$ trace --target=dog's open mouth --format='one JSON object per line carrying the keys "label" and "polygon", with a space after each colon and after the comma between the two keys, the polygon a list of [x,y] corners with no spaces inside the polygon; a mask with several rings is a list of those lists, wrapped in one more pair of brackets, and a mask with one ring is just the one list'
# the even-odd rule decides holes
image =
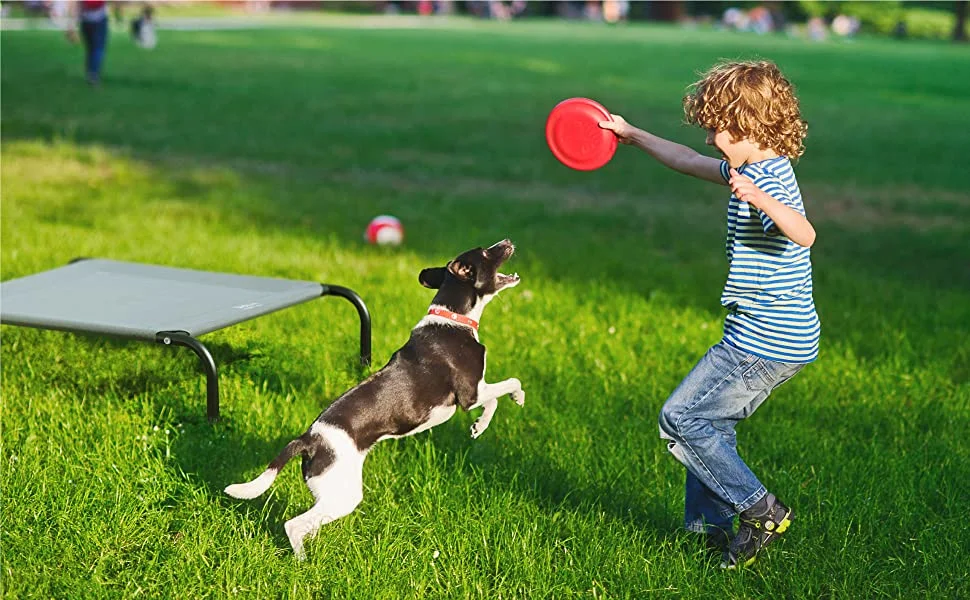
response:
{"label": "dog's open mouth", "polygon": [[[484,251],[486,255],[491,255],[496,261],[499,267],[508,260],[515,253],[515,246],[510,240],[504,239]],[[520,279],[517,273],[509,275],[497,272],[495,274],[495,284],[499,289],[507,287],[513,286],[519,283]],[[496,251],[501,252],[501,256],[494,256]]]}
{"label": "dog's open mouth", "polygon": [[517,273],[510,275],[503,274],[501,273],[497,273],[496,276],[497,281],[502,287],[512,285],[519,283],[520,279]]}

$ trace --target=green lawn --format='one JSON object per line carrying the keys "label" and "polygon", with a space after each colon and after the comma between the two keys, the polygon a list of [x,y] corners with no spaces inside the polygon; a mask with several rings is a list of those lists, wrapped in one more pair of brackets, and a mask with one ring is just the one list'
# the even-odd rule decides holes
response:
{"label": "green lawn", "polygon": [[[311,27],[259,31],[161,32],[155,51],[140,51],[120,30],[111,39],[102,89],[83,84],[80,50],[52,31],[2,33],[2,280],[20,277],[86,256],[337,283],[358,290],[374,315],[374,366],[356,368],[357,314],[342,300],[324,298],[203,337],[222,367],[223,420],[214,426],[204,420],[204,382],[191,351],[7,326],[2,327],[2,584],[5,597],[497,598],[970,598],[970,443],[970,194],[967,177],[970,52],[952,45],[877,41],[837,44],[648,26],[614,28],[568,23],[456,24],[394,29],[327,27],[324,20]],[[589,96],[658,134],[701,148],[703,132],[682,125],[680,96],[699,71],[721,57],[770,57],[796,82],[810,134],[797,172],[818,239],[813,249],[816,297],[823,329],[821,358],[779,391],[738,431],[742,453],[764,482],[798,512],[790,533],[750,570],[723,573],[681,526],[683,470],[658,439],[656,417],[665,398],[721,332],[725,190],[672,173],[627,147],[597,173],[574,173],[555,162],[541,137],[547,110],[566,96]],[[461,414],[430,432],[377,445],[366,463],[362,506],[308,543],[308,561],[294,561],[281,525],[312,501],[293,464],[261,500],[233,501],[221,488],[254,476],[336,396],[384,363],[424,313],[433,294],[416,283],[419,270],[508,236],[520,249],[509,265],[524,281],[486,309],[480,336],[489,349],[488,380],[519,377],[528,395],[524,409],[503,401],[488,432],[473,442],[467,430],[477,414]],[[399,249],[370,248],[361,238],[368,219],[383,212],[399,216],[408,230]]]}

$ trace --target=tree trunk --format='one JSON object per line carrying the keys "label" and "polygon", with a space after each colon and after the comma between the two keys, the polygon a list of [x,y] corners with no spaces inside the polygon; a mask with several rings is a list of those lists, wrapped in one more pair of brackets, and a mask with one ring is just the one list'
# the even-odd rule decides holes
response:
{"label": "tree trunk", "polygon": [[685,16],[686,12],[685,2],[681,0],[667,0],[669,1],[651,2],[648,5],[648,10],[651,19],[659,21],[675,22],[680,20]]}
{"label": "tree trunk", "polygon": [[966,24],[968,13],[968,0],[959,0],[955,2],[955,11],[956,21],[952,37],[955,42],[967,42],[968,40]]}

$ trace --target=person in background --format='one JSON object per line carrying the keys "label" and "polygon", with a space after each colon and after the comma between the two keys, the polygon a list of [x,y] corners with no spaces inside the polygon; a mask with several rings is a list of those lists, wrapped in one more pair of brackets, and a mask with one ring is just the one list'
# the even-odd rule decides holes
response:
{"label": "person in background", "polygon": [[157,43],[153,18],[154,10],[150,4],[146,3],[138,17],[131,22],[131,35],[137,45],[142,48],[149,49],[154,48]]}
{"label": "person in background", "polygon": [[111,3],[112,5],[112,13],[116,26],[123,25],[124,21],[124,1],[116,1]]}
{"label": "person in background", "polygon": [[85,50],[85,70],[87,82],[93,86],[99,86],[101,82],[101,73],[107,45],[109,29],[107,2],[103,0],[80,0],[70,4],[69,13],[71,17],[68,22],[66,33],[69,40],[75,43],[79,40],[77,30],[79,27]]}

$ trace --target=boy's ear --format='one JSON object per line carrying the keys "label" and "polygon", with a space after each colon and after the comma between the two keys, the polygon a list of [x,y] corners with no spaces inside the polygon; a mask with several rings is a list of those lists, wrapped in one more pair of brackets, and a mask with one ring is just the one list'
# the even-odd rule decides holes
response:
{"label": "boy's ear", "polygon": [[456,260],[455,260],[448,263],[447,268],[454,276],[463,281],[469,282],[475,279],[474,267]]}
{"label": "boy's ear", "polygon": [[445,267],[436,267],[434,268],[427,268],[422,270],[419,275],[419,282],[425,287],[433,289],[439,289],[444,280],[446,272]]}

